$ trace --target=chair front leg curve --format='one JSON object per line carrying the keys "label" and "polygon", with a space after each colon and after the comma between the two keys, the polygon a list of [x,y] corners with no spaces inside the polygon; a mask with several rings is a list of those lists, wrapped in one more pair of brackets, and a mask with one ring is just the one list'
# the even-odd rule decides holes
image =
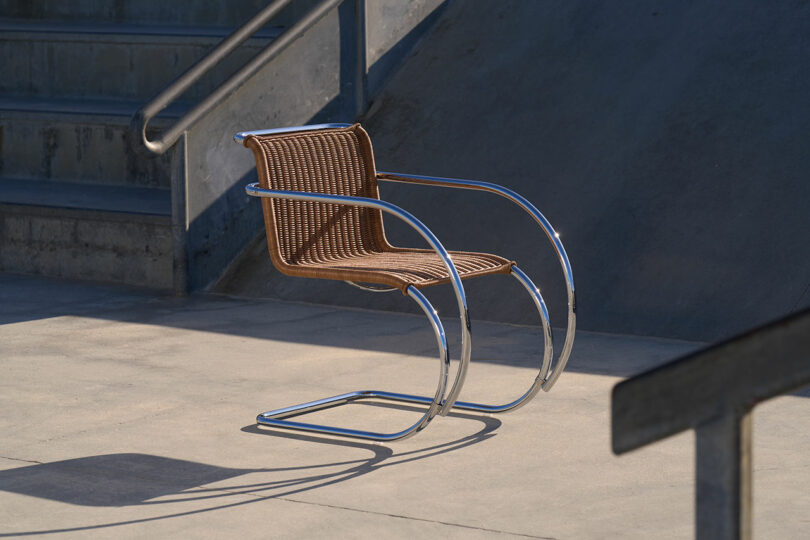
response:
{"label": "chair front leg curve", "polygon": [[[471,327],[465,292],[458,272],[449,254],[432,231],[410,213],[393,204],[377,199],[362,197],[293,191],[263,189],[256,183],[251,183],[245,187],[247,195],[259,197],[318,202],[372,208],[391,214],[408,224],[420,234],[440,257],[450,276],[452,285],[457,301],[461,326],[461,352],[459,365],[453,385],[447,396],[443,399],[439,414],[445,416],[449,413],[460,392],[466,377],[471,355]],[[409,287],[408,294],[418,302],[425,309],[425,305],[431,307],[426,313],[432,322],[441,324],[435,311],[426,299],[413,287]],[[408,402],[425,403],[431,399],[408,395]],[[343,403],[316,405],[320,402],[312,402],[312,406],[317,406],[316,410],[338,405]],[[409,435],[391,434],[399,436],[374,440],[393,440]],[[337,396],[326,401],[337,399],[347,402],[344,396]],[[354,437],[368,438],[360,435]],[[289,428],[295,423],[290,422]]]}
{"label": "chair front leg curve", "polygon": [[538,374],[529,389],[517,399],[504,405],[488,405],[470,402],[456,401],[454,408],[464,410],[486,413],[501,413],[517,409],[530,401],[541,388],[548,375],[551,360],[553,356],[553,339],[548,311],[539,290],[527,275],[517,267],[513,265],[510,275],[520,282],[532,298],[541,317],[544,342],[544,351]]}
{"label": "chair front leg curve", "polygon": [[568,312],[565,339],[561,351],[553,368],[541,385],[544,391],[549,391],[564,370],[571,353],[575,336],[576,322],[576,303],[574,282],[570,262],[559,236],[545,216],[527,199],[514,191],[494,183],[487,182],[397,173],[379,171],[377,175],[378,180],[423,185],[490,192],[506,198],[526,211],[542,229],[555,250],[564,275],[568,305]]}
{"label": "chair front leg curve", "polygon": [[[427,317],[434,331],[439,349],[440,369],[438,386],[432,398],[376,390],[352,392],[259,414],[256,419],[259,424],[280,428],[383,442],[401,440],[411,436],[424,429],[436,415],[441,407],[449,378],[449,357],[446,336],[441,322],[435,309],[420,291],[410,286],[407,291],[409,296],[418,304]],[[374,399],[395,402],[428,405],[428,408],[420,419],[410,427],[396,433],[382,433],[286,420],[297,416],[346,404],[364,399]]]}

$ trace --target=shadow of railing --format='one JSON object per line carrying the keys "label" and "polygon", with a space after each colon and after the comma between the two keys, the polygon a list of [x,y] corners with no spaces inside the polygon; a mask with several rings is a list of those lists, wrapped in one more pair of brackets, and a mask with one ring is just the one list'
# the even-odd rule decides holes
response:
{"label": "shadow of railing", "polygon": [[[27,496],[81,506],[99,507],[154,506],[198,503],[202,501],[221,500],[222,504],[204,508],[195,508],[142,518],[82,526],[24,531],[0,531],[0,537],[13,537],[87,531],[163,520],[227,509],[316,490],[370,474],[384,468],[426,459],[481,443],[494,436],[501,422],[495,418],[451,412],[452,417],[480,422],[484,426],[475,433],[450,441],[400,452],[378,444],[328,438],[287,432],[251,425],[240,429],[245,433],[355,449],[372,453],[368,458],[287,467],[236,469],[147,454],[125,453],[92,456],[27,466],[0,471],[0,490]],[[217,487],[202,487],[252,474],[285,476],[285,478]],[[365,403],[361,405],[416,411],[414,407],[375,403]],[[250,499],[244,500],[244,495],[251,495]]]}

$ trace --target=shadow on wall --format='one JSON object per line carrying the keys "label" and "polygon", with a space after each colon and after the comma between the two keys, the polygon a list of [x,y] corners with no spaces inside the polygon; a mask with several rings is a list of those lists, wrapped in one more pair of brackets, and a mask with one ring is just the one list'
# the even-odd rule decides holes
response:
{"label": "shadow on wall", "polygon": [[[0,471],[0,490],[75,505],[94,507],[153,506],[157,513],[149,517],[91,525],[26,531],[0,530],[0,537],[85,531],[149,522],[226,509],[314,490],[372,473],[382,468],[430,458],[483,442],[494,436],[501,422],[494,418],[455,413],[449,416],[479,422],[484,425],[477,432],[453,441],[399,453],[379,444],[337,440],[264,429],[254,425],[242,428],[243,433],[273,436],[300,441],[354,448],[372,456],[337,462],[295,465],[275,468],[241,469],[226,468],[178,459],[135,453],[108,454],[33,465]],[[211,484],[224,482],[252,474],[250,482],[229,482],[221,487],[204,487]],[[359,406],[376,406],[416,411],[413,407],[365,403]],[[195,504],[207,500],[218,501],[218,505],[201,508]],[[166,504],[172,507],[171,513],[161,513]],[[252,495],[245,501],[243,495]]]}

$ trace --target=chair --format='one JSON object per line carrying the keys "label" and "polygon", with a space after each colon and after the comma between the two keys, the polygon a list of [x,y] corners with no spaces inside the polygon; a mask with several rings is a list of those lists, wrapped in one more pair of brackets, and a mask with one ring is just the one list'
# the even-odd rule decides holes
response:
{"label": "chair", "polygon": [[[518,408],[533,398],[540,389],[550,390],[564,369],[573,345],[575,326],[575,297],[571,267],[562,244],[551,225],[531,203],[513,191],[492,183],[391,173],[376,172],[370,138],[359,124],[324,124],[298,127],[242,132],[233,138],[254,152],[259,182],[246,186],[247,194],[262,198],[269,253],[275,268],[290,276],[340,280],[367,291],[400,291],[414,300],[427,316],[437,338],[441,368],[437,389],[432,397],[408,395],[381,391],[358,391],[262,413],[256,418],[259,424],[280,428],[379,441],[391,441],[408,437],[423,429],[437,414],[445,416],[453,409],[495,414]],[[378,181],[384,181],[487,191],[507,198],[528,212],[544,231],[554,247],[564,272],[568,301],[568,325],[562,350],[552,368],[553,347],[548,312],[539,290],[515,263],[494,254],[447,251],[433,233],[412,214],[379,198]],[[468,370],[471,353],[470,323],[462,280],[492,274],[509,274],[519,281],[531,296],[540,314],[545,342],[539,372],[529,389],[514,401],[499,406],[457,401]],[[392,433],[380,433],[293,421],[288,418],[365,399],[383,400],[427,406],[423,416],[411,427]],[[420,289],[449,282],[455,291],[461,324],[461,355],[453,385],[447,393],[450,359],[442,321]],[[393,247],[387,240],[383,227],[383,211],[404,221],[422,236],[431,249]]]}

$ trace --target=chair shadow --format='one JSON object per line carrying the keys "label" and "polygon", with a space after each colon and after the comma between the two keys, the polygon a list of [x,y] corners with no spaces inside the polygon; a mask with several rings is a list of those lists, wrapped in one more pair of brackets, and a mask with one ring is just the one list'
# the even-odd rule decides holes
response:
{"label": "chair shadow", "polygon": [[[468,447],[493,437],[501,421],[492,417],[453,412],[447,416],[481,422],[484,426],[475,433],[450,441],[399,453],[391,448],[375,443],[324,437],[250,425],[242,427],[241,432],[325,445],[353,448],[370,452],[372,457],[310,465],[274,468],[228,468],[172,458],[138,453],[107,454],[33,465],[0,471],[0,490],[18,494],[87,507],[117,507],[178,504],[207,500],[222,500],[216,506],[136,519],[84,526],[26,531],[0,531],[0,537],[25,536],[94,530],[149,522],[211,512],[314,490],[364,476],[380,469],[429,458]],[[285,478],[223,487],[201,487],[252,473],[278,474]],[[423,412],[418,407],[370,402],[362,405]],[[242,501],[244,495],[251,495],[250,499]]]}

